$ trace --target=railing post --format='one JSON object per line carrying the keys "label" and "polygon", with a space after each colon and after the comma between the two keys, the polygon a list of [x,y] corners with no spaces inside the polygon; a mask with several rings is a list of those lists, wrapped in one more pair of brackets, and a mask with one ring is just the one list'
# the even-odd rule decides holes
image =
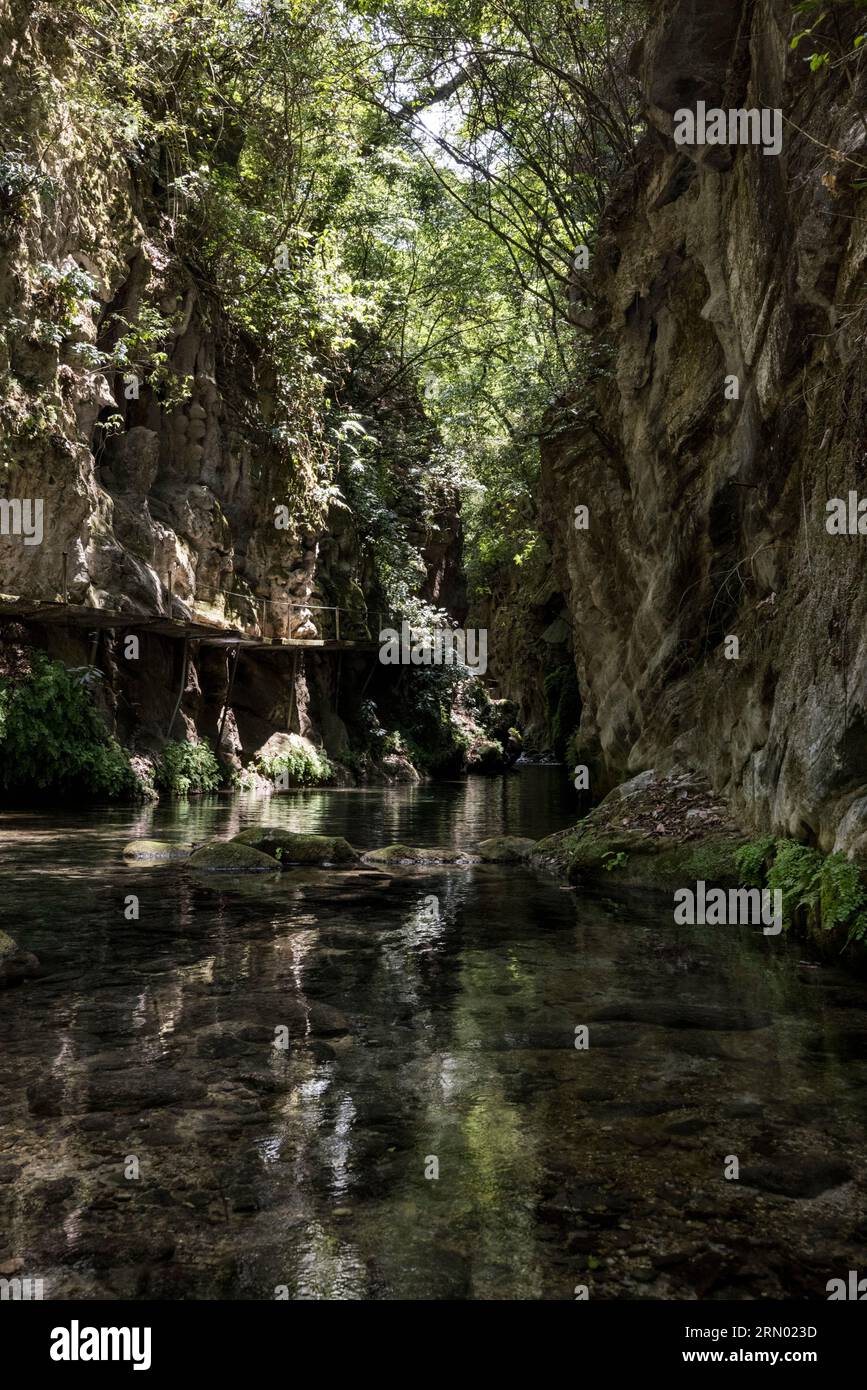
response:
{"label": "railing post", "polygon": [[340,641],[340,611],[339,607],[335,607],[336,640]]}
{"label": "railing post", "polygon": [[68,552],[64,550],[62,553],[62,602],[65,607],[68,603],[67,569],[68,559]]}
{"label": "railing post", "polygon": [[173,580],[175,565],[171,564],[168,569],[168,583],[167,587],[168,593],[168,617],[172,618],[173,600]]}

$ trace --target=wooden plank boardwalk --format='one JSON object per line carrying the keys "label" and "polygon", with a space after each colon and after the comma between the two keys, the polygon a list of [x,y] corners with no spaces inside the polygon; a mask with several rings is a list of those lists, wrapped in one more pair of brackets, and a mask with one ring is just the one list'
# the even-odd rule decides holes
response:
{"label": "wooden plank boardwalk", "polygon": [[[360,638],[320,637],[310,638],[265,636],[257,625],[254,633],[247,628],[205,620],[195,615],[180,618],[166,614],[150,615],[132,610],[117,610],[74,603],[34,599],[19,596],[0,594],[0,617],[49,625],[80,627],[89,631],[116,629],[126,631],[140,630],[212,646],[267,650],[375,651],[380,644],[370,637]],[[323,611],[336,612],[338,632],[340,611],[357,621],[358,615],[330,607]],[[312,611],[318,606],[290,605]]]}

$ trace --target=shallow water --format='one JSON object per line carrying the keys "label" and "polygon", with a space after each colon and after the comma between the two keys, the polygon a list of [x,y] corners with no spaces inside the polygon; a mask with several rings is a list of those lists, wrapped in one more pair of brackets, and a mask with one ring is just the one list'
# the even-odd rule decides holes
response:
{"label": "shallow water", "polygon": [[[826,1280],[866,1266],[865,1167],[867,1104],[867,989],[835,968],[804,963],[801,948],[751,928],[675,927],[669,903],[634,894],[617,900],[566,888],[525,868],[492,866],[375,871],[300,870],[228,881],[174,865],[124,865],[122,846],[136,836],[200,840],[264,821],[346,837],[361,848],[395,842],[467,846],[491,833],[544,835],[575,818],[563,769],[529,768],[505,777],[419,788],[301,792],[273,799],[217,798],[149,809],[0,816],[3,927],[42,959],[43,977],[0,995],[0,1270],[44,1280],[46,1297],[275,1298],[572,1298],[581,1284],[595,1297],[826,1297]],[[575,1050],[575,1027],[589,1025],[589,1049]],[[129,894],[140,898],[140,920],[124,919]],[[739,1179],[724,1178],[729,1157],[739,1159]]]}

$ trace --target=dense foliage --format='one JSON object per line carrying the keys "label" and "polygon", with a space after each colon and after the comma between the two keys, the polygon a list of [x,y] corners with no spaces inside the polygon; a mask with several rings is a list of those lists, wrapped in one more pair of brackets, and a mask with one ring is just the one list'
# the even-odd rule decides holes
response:
{"label": "dense foliage", "polygon": [[65,795],[88,796],[99,799],[134,795],[140,787],[126,755],[115,739],[109,736],[94,703],[94,688],[102,680],[101,673],[90,667],[69,669],[41,654],[33,654],[29,671],[12,679],[0,678],[0,780],[5,790],[14,796],[31,795],[34,791]]}
{"label": "dense foliage", "polygon": [[819,926],[824,930],[840,929],[844,935],[844,945],[867,938],[867,889],[862,872],[858,865],[839,852],[826,856],[817,849],[791,840],[766,836],[741,848],[736,855],[737,868],[745,884],[780,891],[784,925],[788,927],[800,919]]}
{"label": "dense foliage", "polygon": [[322,785],[333,781],[335,773],[333,766],[325,753],[310,746],[299,739],[296,746],[272,757],[258,757],[251,765],[251,770],[271,780],[280,790],[295,787]]}
{"label": "dense foliage", "polygon": [[[418,536],[402,522],[395,463],[410,477],[430,515],[447,488],[463,493],[472,582],[482,588],[493,567],[519,559],[533,542],[532,490],[540,433],[551,427],[551,402],[598,370],[569,322],[575,247],[591,243],[608,187],[630,163],[640,121],[625,62],[649,10],[644,0],[596,0],[588,12],[568,0],[207,0],[38,0],[33,18],[69,49],[72,97],[126,157],[146,198],[154,202],[176,263],[230,328],[222,347],[229,379],[252,356],[267,391],[237,390],[230,404],[240,428],[282,454],[281,502],[289,498],[313,526],[334,503],[350,507],[369,545],[387,603],[410,617],[422,569]],[[182,397],[185,382],[172,379],[161,347],[168,323],[166,305],[146,304],[132,322],[117,314],[104,323],[90,361],[139,370],[166,404]],[[13,149],[6,156],[18,182],[23,176]],[[36,100],[51,100],[35,72]],[[59,289],[88,298],[88,285]]]}
{"label": "dense foliage", "polygon": [[154,783],[157,788],[180,796],[217,790],[223,781],[221,767],[209,745],[201,741],[169,742],[164,747],[154,773]]}

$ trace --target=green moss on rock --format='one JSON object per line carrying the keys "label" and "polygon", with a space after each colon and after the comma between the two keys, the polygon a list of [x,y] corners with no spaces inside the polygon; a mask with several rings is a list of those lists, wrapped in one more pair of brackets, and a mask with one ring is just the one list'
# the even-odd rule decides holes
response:
{"label": "green moss on rock", "polygon": [[159,861],[186,860],[193,852],[195,847],[192,843],[184,842],[174,842],[158,840],[141,839],[128,843],[125,847],[123,853],[126,860],[154,862]]}
{"label": "green moss on rock", "polygon": [[580,693],[574,663],[570,661],[558,667],[544,678],[544,690],[549,742],[558,758],[564,757],[568,740],[579,725],[581,714]]}
{"label": "green moss on rock", "polygon": [[486,839],[477,845],[476,850],[483,863],[511,863],[526,862],[538,842],[529,838],[513,836],[499,836]]}
{"label": "green moss on rock", "polygon": [[213,841],[203,846],[192,854],[188,862],[194,869],[207,871],[244,873],[251,872],[273,872],[279,867],[274,859],[251,846],[230,841]]}
{"label": "green moss on rock", "polygon": [[364,854],[362,858],[365,863],[392,865],[468,865],[479,861],[479,857],[460,850],[439,847],[429,848],[410,847],[399,844],[384,847]]}
{"label": "green moss on rock", "polygon": [[558,833],[538,843],[531,853],[531,861],[535,866],[552,870],[574,881],[597,878],[626,887],[646,887],[669,890],[700,879],[720,886],[735,885],[739,882],[735,854],[743,839],[725,834],[683,842],[673,837],[653,836],[631,831],[599,831],[583,823],[576,828]]}
{"label": "green moss on rock", "polygon": [[344,838],[291,832],[280,827],[250,827],[233,838],[232,844],[249,847],[276,860],[281,864],[301,864],[327,866],[352,863],[359,859],[359,854]]}

